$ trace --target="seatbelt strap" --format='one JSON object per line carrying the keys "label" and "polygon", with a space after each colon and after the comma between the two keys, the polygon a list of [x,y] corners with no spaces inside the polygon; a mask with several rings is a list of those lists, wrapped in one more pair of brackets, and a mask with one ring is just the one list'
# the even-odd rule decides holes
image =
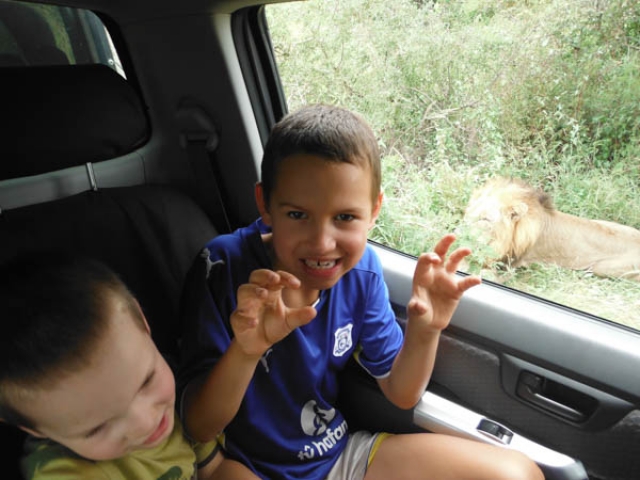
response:
{"label": "seatbelt strap", "polygon": [[215,159],[214,154],[218,143],[216,134],[196,133],[184,134],[186,141],[186,148],[195,178],[194,179],[202,205],[207,214],[211,217],[213,223],[219,233],[231,232],[231,226],[223,203],[223,199],[218,181],[214,173],[212,163]]}
{"label": "seatbelt strap", "polygon": [[216,130],[208,115],[197,106],[182,106],[179,110],[178,120],[182,124],[181,143],[187,153],[193,175],[193,182],[196,187],[198,200],[219,233],[226,233],[231,231],[231,225],[224,204],[221,188],[214,170],[215,162],[215,153],[219,143],[219,138]]}

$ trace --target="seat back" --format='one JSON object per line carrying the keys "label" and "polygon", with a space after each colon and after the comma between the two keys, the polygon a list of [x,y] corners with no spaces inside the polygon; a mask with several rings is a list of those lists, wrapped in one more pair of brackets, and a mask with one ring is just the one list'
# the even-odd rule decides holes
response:
{"label": "seat back", "polygon": [[[23,252],[39,255],[64,250],[92,256],[105,262],[117,272],[138,298],[150,324],[153,338],[161,351],[171,360],[176,358],[180,333],[178,306],[183,280],[190,265],[204,243],[215,235],[215,229],[201,208],[185,193],[169,186],[148,184],[145,173],[145,143],[149,137],[150,129],[144,106],[134,89],[114,71],[102,65],[82,66],[0,68],[0,102],[3,106],[3,117],[17,119],[8,129],[2,131],[0,165],[0,265]],[[23,436],[14,429],[0,424],[2,478],[18,478],[17,461]]]}

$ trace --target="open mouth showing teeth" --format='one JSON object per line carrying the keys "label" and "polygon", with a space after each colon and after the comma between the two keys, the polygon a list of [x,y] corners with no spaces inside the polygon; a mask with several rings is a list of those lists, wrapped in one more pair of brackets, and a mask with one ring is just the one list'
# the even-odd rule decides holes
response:
{"label": "open mouth showing teeth", "polygon": [[318,269],[328,269],[333,267],[337,264],[335,260],[322,261],[310,260],[305,260],[305,265],[308,267]]}

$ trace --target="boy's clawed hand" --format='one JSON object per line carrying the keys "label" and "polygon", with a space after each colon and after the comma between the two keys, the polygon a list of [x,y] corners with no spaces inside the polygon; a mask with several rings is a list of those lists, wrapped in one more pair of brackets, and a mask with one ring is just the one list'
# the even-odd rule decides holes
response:
{"label": "boy's clawed hand", "polygon": [[237,307],[231,317],[231,323],[236,340],[247,355],[254,356],[260,356],[270,347],[285,337],[296,328],[310,322],[316,315],[316,310],[310,306],[298,308],[290,308],[285,305],[282,298],[282,290],[286,288],[291,289],[300,288],[300,281],[292,274],[282,271],[275,272],[267,269],[259,269],[251,273],[249,283],[239,286]]}
{"label": "boy's clawed hand", "polygon": [[447,327],[463,293],[470,288],[481,283],[481,278],[477,276],[457,277],[456,271],[461,261],[472,252],[467,248],[459,248],[455,250],[447,257],[448,252],[455,239],[454,234],[447,234],[437,244],[433,252],[425,253],[419,257],[413,280],[412,296],[407,306],[407,312],[410,320],[423,322],[431,330],[441,330]]}

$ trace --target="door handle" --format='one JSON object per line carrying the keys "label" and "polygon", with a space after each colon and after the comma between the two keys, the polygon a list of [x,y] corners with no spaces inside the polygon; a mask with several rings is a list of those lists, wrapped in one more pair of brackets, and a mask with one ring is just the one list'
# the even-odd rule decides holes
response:
{"label": "door handle", "polygon": [[522,371],[519,378],[516,392],[519,397],[528,402],[565,419],[577,423],[584,422],[592,412],[597,403],[594,404],[595,400],[580,392],[561,385],[542,376],[526,371]]}
{"label": "door handle", "polygon": [[598,431],[610,427],[619,421],[636,408],[635,404],[596,388],[537,365],[504,353],[501,357],[501,380],[506,392],[523,403],[577,427],[587,430]]}

